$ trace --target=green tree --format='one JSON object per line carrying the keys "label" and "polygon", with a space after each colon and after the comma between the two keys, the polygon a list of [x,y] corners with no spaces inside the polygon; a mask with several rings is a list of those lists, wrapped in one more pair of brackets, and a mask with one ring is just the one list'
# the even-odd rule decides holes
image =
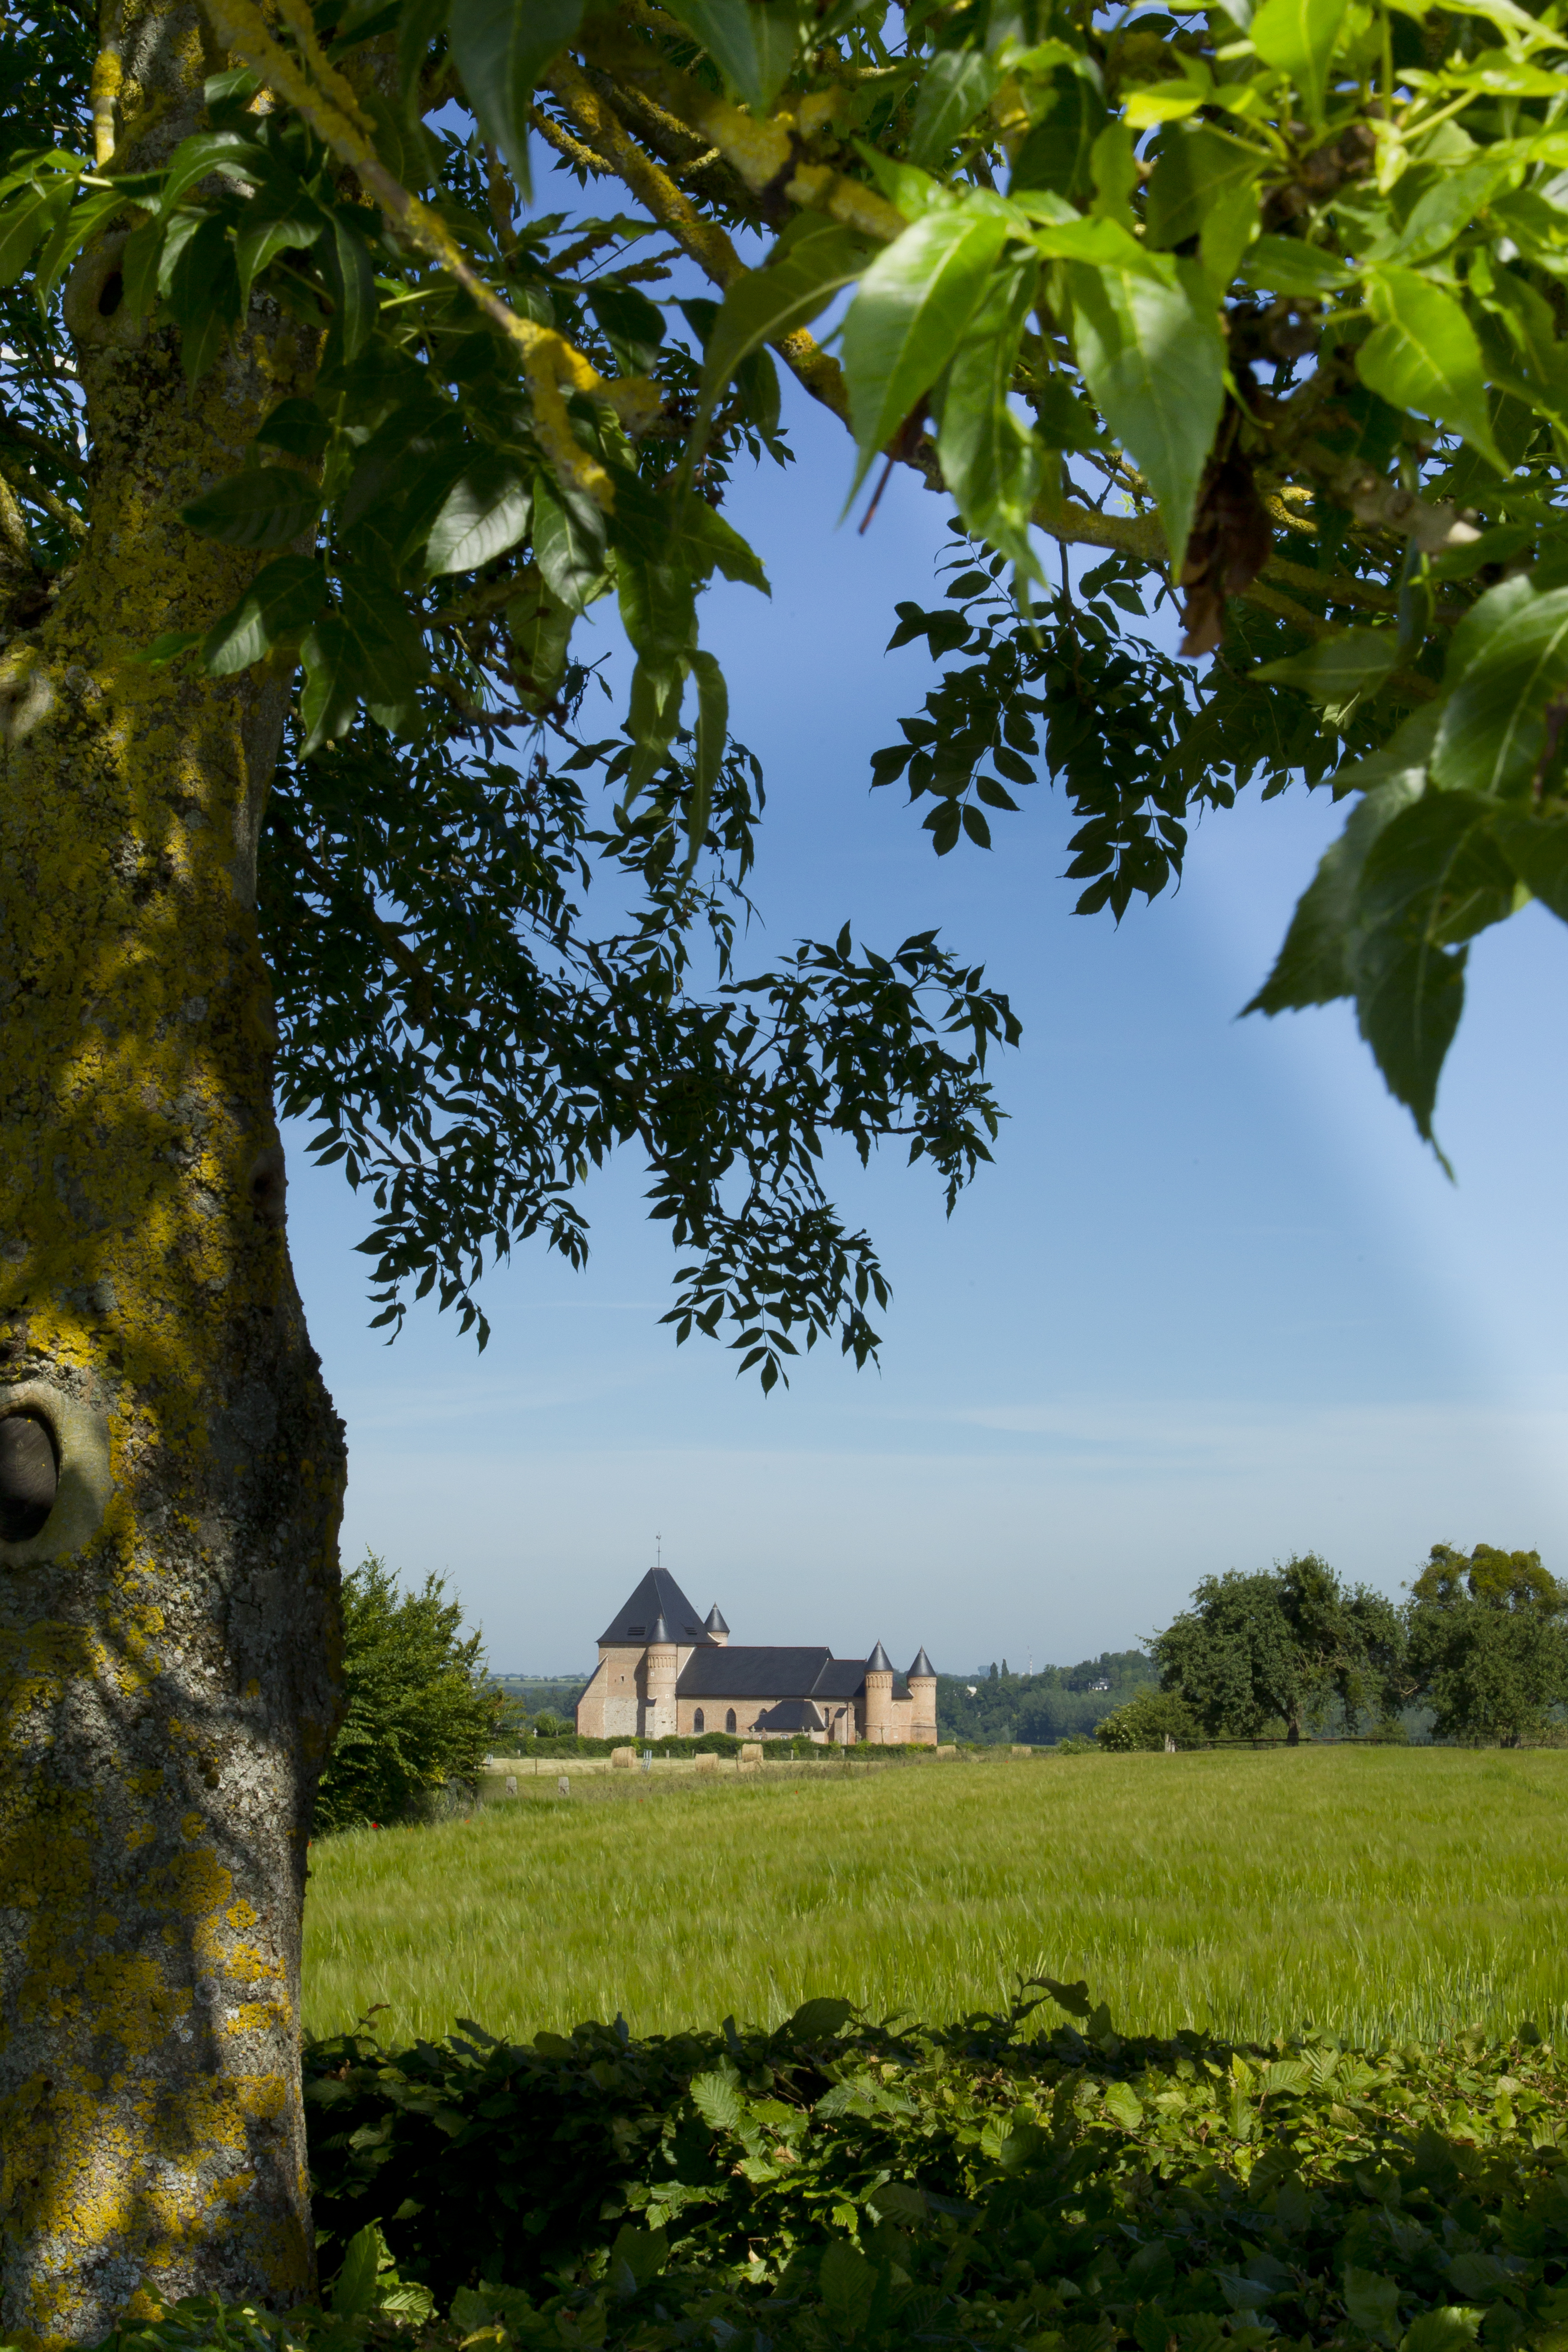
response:
{"label": "green tree", "polygon": [[1477,1545],[1469,1556],[1439,1543],[1412,1588],[1408,1619],[1409,1665],[1417,1697],[1433,1706],[1437,1736],[1513,1746],[1540,1730],[1568,1698],[1568,1588],[1542,1568],[1539,1554]]}
{"label": "green tree", "polygon": [[1207,1736],[1255,1739],[1300,1718],[1305,1694],[1302,1664],[1283,1605],[1279,1570],[1248,1573],[1234,1570],[1201,1580],[1192,1594],[1192,1605],[1148,1644],[1159,1668],[1162,1689],[1178,1696]]}
{"label": "green tree", "polygon": [[1278,1572],[1281,1607],[1295,1649],[1300,1691],[1298,1708],[1285,1719],[1291,1744],[1298,1743],[1304,1722],[1320,1726],[1336,1699],[1350,1729],[1366,1714],[1381,1724],[1391,1722],[1406,1698],[1405,1633],[1397,1604],[1364,1585],[1348,1589],[1319,1555],[1294,1555]]}
{"label": "green tree", "polygon": [[[724,512],[737,467],[786,457],[778,370],[846,425],[846,475],[904,466],[951,497],[960,529],[939,609],[902,602],[895,639],[923,638],[948,667],[873,778],[905,782],[939,854],[984,844],[1044,762],[1071,798],[1080,908],[1115,914],[1180,871],[1191,814],[1303,772],[1352,804],[1255,1005],[1270,1013],[1343,996],[1424,1135],[1461,1003],[1468,940],[1533,895],[1567,915],[1567,404],[1560,378],[1563,35],[1511,0],[1109,16],[1084,6],[551,0],[68,0],[5,16],[0,163],[0,1379],[22,1433],[0,1448],[7,1793],[2,2108],[10,2181],[0,2326],[50,2345],[109,2329],[126,2278],[290,2299],[310,2270],[295,2054],[303,1831],[335,1721],[340,1443],[287,1263],[278,1100],[366,1192],[379,1316],[428,1287],[483,1333],[477,1274],[530,1236],[581,1260],[583,1175],[622,1144],[642,1152],[678,1255],[674,1333],[725,1336],[768,1386],[820,1338],[866,1360],[886,1286],[872,1240],[837,1215],[820,1179],[827,1139],[899,1140],[956,1197],[997,1132],[985,1056],[1017,1024],[979,966],[924,932],[883,953],[842,931],[745,975],[733,963],[762,793],[698,623],[706,593],[761,593],[767,572]],[[612,596],[636,659],[619,729],[592,737],[574,624]],[[570,219],[532,198],[530,136],[596,193]],[[69,2219],[83,2178],[116,2184],[90,2247]],[[1166,650],[1164,605],[1179,593],[1200,676]],[[836,358],[810,322],[853,285]]]}
{"label": "green tree", "polygon": [[435,1791],[476,1774],[497,1735],[505,1705],[485,1671],[482,1633],[464,1635],[462,1603],[446,1598],[444,1580],[428,1575],[421,1591],[404,1592],[382,1559],[370,1553],[342,1581],[342,1721],[318,1790],[314,1819],[320,1829],[340,1829],[371,1822],[387,1823],[421,1813]]}
{"label": "green tree", "polygon": [[1304,1727],[1322,1724],[1337,1699],[1350,1726],[1367,1709],[1386,1721],[1405,1698],[1403,1628],[1396,1605],[1364,1587],[1347,1588],[1321,1557],[1300,1554],[1270,1570],[1205,1579],[1193,1593],[1193,1605],[1151,1643],[1165,1690],[1179,1693],[1210,1736],[1257,1738],[1279,1725],[1291,1746],[1298,1743]]}

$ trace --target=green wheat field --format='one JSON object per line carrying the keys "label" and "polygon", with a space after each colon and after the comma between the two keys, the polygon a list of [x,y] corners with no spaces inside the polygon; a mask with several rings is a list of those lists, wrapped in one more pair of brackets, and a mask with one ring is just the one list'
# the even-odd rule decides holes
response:
{"label": "green wheat field", "polygon": [[563,1800],[549,1778],[460,1821],[315,1841],[306,1917],[305,2026],[314,2035],[343,2030],[375,2003],[383,2038],[441,2037],[463,2016],[512,2039],[621,2013],[636,2034],[737,2020],[770,2026],[810,1996],[841,1992],[872,2011],[943,2021],[1007,2002],[1018,1977],[1083,1978],[1125,2031],[1167,2032],[1186,2024],[1259,2040],[1312,2022],[1364,2042],[1429,2040],[1469,2022],[1510,2031],[1527,2016],[1549,2032],[1568,2023],[1568,1753],[1318,1748],[1283,1751],[941,1760],[851,1775],[828,1768],[718,1782],[576,1780]]}

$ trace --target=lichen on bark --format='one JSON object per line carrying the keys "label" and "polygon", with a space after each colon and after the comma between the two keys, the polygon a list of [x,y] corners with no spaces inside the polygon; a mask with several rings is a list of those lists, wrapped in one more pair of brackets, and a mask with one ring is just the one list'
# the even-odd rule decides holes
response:
{"label": "lichen on bark", "polygon": [[[0,665],[0,1414],[21,1391],[60,1396],[107,1427],[110,1494],[98,1529],[75,1548],[0,1543],[0,2336],[38,2347],[98,2338],[146,2291],[296,2299],[312,2269],[298,2067],[299,1928],[310,1799],[336,1716],[337,1531],[344,1475],[342,1438],[307,1335],[288,1260],[270,1066],[276,1034],[253,908],[256,835],[286,709],[287,678],[265,667],[225,680],[136,659],[160,631],[204,628],[232,604],[258,561],[184,530],[179,509],[235,467],[265,410],[310,379],[314,341],[260,300],[217,368],[187,384],[172,331],[130,318],[116,299],[113,235],[79,263],[68,297],[90,451],[89,530],[78,560],[41,616],[16,613]],[[124,158],[155,163],[200,120],[203,79],[225,64],[193,7],[128,3],[115,34]]]}

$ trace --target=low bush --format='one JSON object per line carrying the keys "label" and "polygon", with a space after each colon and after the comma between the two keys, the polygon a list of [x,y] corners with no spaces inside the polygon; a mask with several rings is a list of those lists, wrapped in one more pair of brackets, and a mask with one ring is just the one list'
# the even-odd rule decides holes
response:
{"label": "low bush", "polygon": [[1241,2049],[1188,2032],[1166,2042],[1120,2036],[1082,1987],[1044,1983],[1068,2018],[1045,2029],[1028,1989],[1007,2016],[979,2012],[944,2031],[875,2026],[835,2000],[812,2000],[773,2034],[737,2031],[634,2041],[618,2022],[507,2046],[468,2026],[443,2043],[391,2053],[364,2032],[310,2045],[307,2057],[312,2166],[329,2308],[277,2319],[192,2304],[112,2339],[118,2352],[350,2351],[361,2344],[649,2352],[692,2344],[730,2352],[817,2352],[920,2345],[1019,2347],[1021,2352],[1458,2352],[1469,2344],[1564,2352],[1568,2340],[1568,2066],[1528,2023],[1506,2044],[1467,2034],[1435,2049],[1348,2050],[1326,2033]]}
{"label": "low bush", "polygon": [[1164,1750],[1167,1738],[1174,1738],[1178,1748],[1192,1746],[1200,1736],[1197,1723],[1185,1699],[1176,1692],[1152,1690],[1143,1692],[1099,1723],[1093,1735],[1102,1748],[1113,1752]]}

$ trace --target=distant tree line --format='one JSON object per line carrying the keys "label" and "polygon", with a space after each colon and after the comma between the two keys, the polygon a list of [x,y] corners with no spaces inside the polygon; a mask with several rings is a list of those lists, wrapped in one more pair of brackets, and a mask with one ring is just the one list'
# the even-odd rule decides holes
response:
{"label": "distant tree line", "polygon": [[1097,1724],[1095,1737],[1108,1749],[1145,1748],[1211,1739],[1299,1739],[1328,1727],[1388,1738],[1405,1738],[1409,1709],[1425,1707],[1437,1739],[1516,1746],[1558,1727],[1568,1697],[1568,1589],[1543,1568],[1538,1553],[1479,1545],[1469,1555],[1439,1543],[1401,1604],[1364,1585],[1348,1585],[1316,1554],[1298,1555],[1269,1570],[1209,1577],[1196,1587],[1190,1606],[1149,1643],[1159,1685],[1136,1695]]}
{"label": "distant tree line", "polygon": [[1155,1686],[1157,1672],[1154,1660],[1141,1648],[1103,1653],[1072,1666],[1050,1665],[1024,1675],[1011,1671],[1006,1659],[967,1675],[937,1675],[937,1731],[941,1740],[971,1743],[1051,1745],[1064,1738],[1092,1734],[1100,1720],[1125,1704],[1136,1692]]}

